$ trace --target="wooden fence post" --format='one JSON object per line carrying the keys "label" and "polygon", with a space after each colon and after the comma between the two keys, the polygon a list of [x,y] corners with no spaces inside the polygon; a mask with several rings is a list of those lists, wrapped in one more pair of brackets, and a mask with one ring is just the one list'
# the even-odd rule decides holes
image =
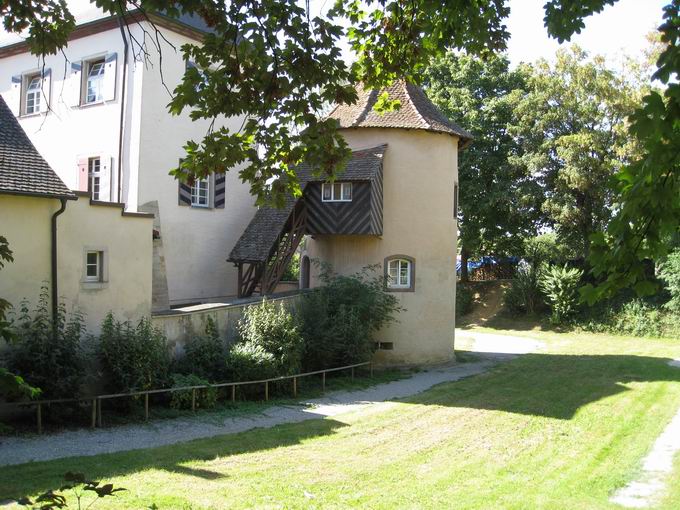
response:
{"label": "wooden fence post", "polygon": [[371,362],[369,362],[370,373],[370,377],[373,378],[373,363]]}
{"label": "wooden fence post", "polygon": [[265,381],[265,401],[268,401],[269,399],[269,382],[267,381]]}
{"label": "wooden fence post", "polygon": [[147,392],[145,395],[145,421],[148,421],[149,419],[149,395]]}
{"label": "wooden fence post", "polygon": [[97,401],[95,397],[92,401],[92,405],[91,424],[91,428],[95,428],[96,426],[96,421],[97,405]]}
{"label": "wooden fence post", "polygon": [[354,367],[352,367],[351,370],[351,380],[354,381]]}
{"label": "wooden fence post", "polygon": [[326,380],[326,371],[322,372],[322,392],[325,392]]}
{"label": "wooden fence post", "polygon": [[194,387],[192,390],[192,399],[191,408],[194,413],[196,409],[196,390]]}
{"label": "wooden fence post", "polygon": [[98,398],[97,401],[97,416],[98,426],[102,428],[102,400]]}
{"label": "wooden fence post", "polygon": [[296,397],[297,397],[297,378],[295,377],[293,377],[293,396]]}
{"label": "wooden fence post", "polygon": [[231,401],[234,402],[235,402],[236,392],[236,385],[232,385],[231,388]]}
{"label": "wooden fence post", "polygon": [[40,403],[38,403],[37,406],[37,426],[38,434],[42,434],[42,407]]}

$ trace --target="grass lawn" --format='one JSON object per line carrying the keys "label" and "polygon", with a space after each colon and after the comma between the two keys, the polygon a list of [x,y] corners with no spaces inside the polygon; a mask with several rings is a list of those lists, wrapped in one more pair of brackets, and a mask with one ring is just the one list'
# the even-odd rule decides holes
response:
{"label": "grass lawn", "polygon": [[[609,502],[609,495],[635,477],[643,457],[680,406],[680,370],[667,366],[668,358],[680,358],[680,341],[637,339],[588,334],[564,334],[525,329],[522,334],[547,342],[544,351],[515,359],[483,375],[439,386],[410,399],[345,415],[141,451],[30,464],[0,469],[0,498],[31,494],[59,486],[62,473],[71,470],[127,488],[127,492],[99,502],[94,508],[144,508],[154,503],[160,508],[491,508],[617,508]],[[676,470],[659,508],[680,509],[680,459],[676,459]]]}

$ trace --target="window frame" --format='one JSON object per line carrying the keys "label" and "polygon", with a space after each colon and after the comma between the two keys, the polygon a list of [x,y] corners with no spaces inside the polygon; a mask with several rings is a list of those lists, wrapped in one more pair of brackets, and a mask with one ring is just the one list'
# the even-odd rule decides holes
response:
{"label": "window frame", "polygon": [[[97,250],[85,250],[85,264],[84,281],[90,283],[101,283],[103,280],[103,251]],[[96,273],[94,275],[90,275],[89,272],[90,267],[94,267],[96,269]],[[96,258],[94,263],[91,263],[89,259],[91,254],[94,254]]]}
{"label": "window frame", "polygon": [[[353,190],[352,181],[337,181],[335,182],[326,182],[322,183],[321,192],[321,198],[322,202],[353,202]],[[327,188],[330,190],[330,198],[325,197]],[[336,186],[339,186],[339,198],[336,197]],[[345,198],[345,190],[349,189],[349,198]]]}
{"label": "window frame", "polygon": [[[42,89],[42,78],[40,73],[32,73],[24,76],[24,92],[22,101],[23,115],[35,115],[41,113]],[[29,112],[28,105],[29,96],[33,96],[33,110]],[[30,88],[36,79],[38,84],[37,89],[32,89]]]}
{"label": "window frame", "polygon": [[[202,208],[210,208],[210,199],[211,185],[209,176],[202,179],[195,179],[194,183],[192,184],[190,189],[191,207]],[[196,186],[201,183],[205,183],[205,205],[195,201],[195,197],[200,198],[200,186]],[[194,190],[198,190],[199,194],[195,193]]]}
{"label": "window frame", "polygon": [[[99,56],[83,61],[82,74],[83,78],[81,96],[81,105],[90,105],[102,103],[104,102],[104,78],[106,70],[106,56]],[[98,96],[92,100],[88,100],[89,94],[89,87],[91,76],[90,76],[92,68],[98,64],[102,64],[100,70],[95,77],[91,77],[97,80],[98,84]]]}
{"label": "window frame", "polygon": [[[415,286],[416,270],[415,258],[401,254],[395,254],[385,258],[384,263],[384,269],[385,289],[390,292],[415,292]],[[394,284],[391,281],[390,271],[392,263],[397,263],[397,275],[398,283]],[[401,280],[402,263],[406,263],[407,275],[407,279],[406,283],[401,283],[400,278]]]}
{"label": "window frame", "polygon": [[[92,200],[96,201],[100,201],[101,177],[101,157],[97,156],[88,158],[88,190],[90,194]],[[95,162],[98,163],[96,173],[93,168]]]}

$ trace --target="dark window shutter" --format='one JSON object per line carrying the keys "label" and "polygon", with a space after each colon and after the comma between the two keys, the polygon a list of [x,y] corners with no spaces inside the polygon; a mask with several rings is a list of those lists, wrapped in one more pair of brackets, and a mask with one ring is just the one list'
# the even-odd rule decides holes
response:
{"label": "dark window shutter", "polygon": [[214,208],[225,208],[225,189],[226,185],[225,178],[225,174],[219,173],[221,174],[215,174],[214,179]]}
{"label": "dark window shutter", "polygon": [[185,183],[178,182],[178,202],[180,206],[191,206],[191,186]]}

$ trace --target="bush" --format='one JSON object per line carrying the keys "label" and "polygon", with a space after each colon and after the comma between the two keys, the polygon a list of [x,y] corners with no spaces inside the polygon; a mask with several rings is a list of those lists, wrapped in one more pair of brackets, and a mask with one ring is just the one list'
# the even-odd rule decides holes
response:
{"label": "bush", "polygon": [[504,305],[507,311],[514,315],[535,314],[543,304],[543,300],[539,283],[541,271],[541,266],[527,263],[523,261],[518,264],[515,277],[504,295]]}
{"label": "bush", "polygon": [[296,252],[291,259],[282,276],[280,281],[293,281],[297,282],[299,280],[300,270],[300,254]]}
{"label": "bush", "polygon": [[[217,388],[196,389],[196,397],[195,404],[196,408],[208,409],[215,407],[217,400]],[[209,385],[208,381],[196,375],[173,374],[171,377],[173,388],[193,386]],[[192,390],[184,390],[180,391],[172,392],[170,406],[176,409],[192,409]]]}
{"label": "bush", "polygon": [[323,286],[303,296],[299,312],[305,344],[303,365],[305,369],[312,370],[357,363],[369,360],[375,348],[374,334],[385,325],[395,320],[395,314],[401,311],[397,298],[386,290],[383,274],[377,274],[377,266],[366,267],[360,272],[350,276],[334,275],[328,266],[323,266],[321,273]]}
{"label": "bush", "polygon": [[276,359],[272,353],[266,351],[263,346],[250,342],[233,344],[227,359],[227,368],[231,375],[234,381],[249,381],[273,378],[279,375],[278,370],[278,364]]}
{"label": "bush", "polygon": [[165,337],[158,329],[154,328],[148,318],[142,318],[135,328],[129,321],[121,322],[115,320],[110,312],[102,323],[102,331],[100,336],[99,355],[108,388],[115,392],[126,392],[159,388],[164,387],[168,381],[168,371],[171,360]]}
{"label": "bush", "polygon": [[225,366],[226,350],[224,344],[220,338],[215,321],[210,317],[208,317],[204,335],[194,337],[187,341],[184,347],[185,354],[178,364],[181,372],[187,374],[193,374],[213,382],[219,382],[226,376],[225,371]]}
{"label": "bush", "polygon": [[566,266],[551,266],[545,269],[540,277],[540,286],[548,300],[552,309],[551,321],[556,324],[561,324],[576,311],[578,304],[578,289],[583,273],[580,269],[570,268]]}
{"label": "bush", "polygon": [[659,275],[670,295],[670,299],[666,305],[667,308],[676,312],[680,312],[680,249],[675,249],[660,266],[659,271]]}
{"label": "bush", "polygon": [[36,308],[31,315],[27,302],[21,304],[20,313],[13,330],[14,342],[8,352],[8,369],[20,376],[31,386],[40,388],[42,397],[47,399],[58,398],[70,398],[78,395],[83,378],[81,347],[81,337],[85,332],[83,316],[77,311],[67,315],[64,303],[59,304],[55,324],[50,317],[48,288],[43,285]]}
{"label": "bush", "polygon": [[576,255],[573,249],[565,245],[558,240],[557,234],[553,233],[546,233],[524,240],[524,250],[523,257],[537,267],[544,262],[562,264],[575,257]]}
{"label": "bush", "polygon": [[474,292],[468,285],[458,282],[456,289],[456,308],[455,312],[456,318],[458,318],[469,313],[472,309],[473,300],[474,296]]}

